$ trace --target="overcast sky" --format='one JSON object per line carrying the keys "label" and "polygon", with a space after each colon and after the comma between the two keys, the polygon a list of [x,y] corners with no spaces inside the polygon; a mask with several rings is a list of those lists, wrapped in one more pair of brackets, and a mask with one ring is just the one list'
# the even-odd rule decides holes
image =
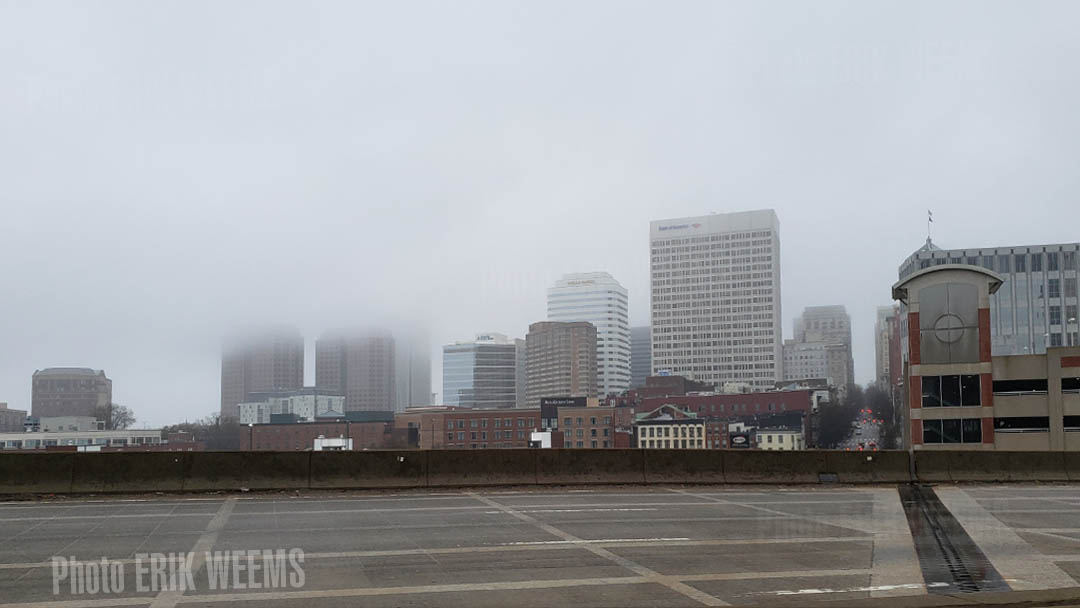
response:
{"label": "overcast sky", "polygon": [[[220,338],[234,324],[291,323],[312,340],[326,327],[413,320],[430,326],[433,346],[492,330],[523,337],[529,323],[545,317],[545,289],[563,272],[608,270],[630,290],[632,325],[648,324],[648,236],[649,220],[770,207],[780,215],[784,335],[804,305],[844,304],[853,318],[857,380],[872,380],[874,307],[888,303],[898,264],[926,239],[926,209],[934,209],[934,241],[947,248],[1080,241],[1080,35],[1080,4],[1072,2],[527,2],[56,2],[0,0],[0,401],[29,410],[32,371],[53,365],[103,368],[114,381],[114,397],[152,426],[207,415],[219,409]],[[440,360],[433,358],[433,390],[441,390]]]}

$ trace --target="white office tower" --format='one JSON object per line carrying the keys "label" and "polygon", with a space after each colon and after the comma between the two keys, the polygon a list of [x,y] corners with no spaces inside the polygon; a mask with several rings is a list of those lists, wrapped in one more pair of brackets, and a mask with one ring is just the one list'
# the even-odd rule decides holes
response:
{"label": "white office tower", "polygon": [[744,382],[756,390],[772,389],[781,378],[782,346],[779,222],[774,210],[753,211],[654,221],[650,225],[652,360],[653,371],[661,370],[718,386],[728,382]]}
{"label": "white office tower", "polygon": [[604,396],[614,393],[621,393],[629,388],[631,377],[630,361],[631,351],[627,290],[609,274],[605,272],[567,274],[548,289],[547,315],[549,321],[564,322],[584,321],[593,324],[597,331],[597,395]]}

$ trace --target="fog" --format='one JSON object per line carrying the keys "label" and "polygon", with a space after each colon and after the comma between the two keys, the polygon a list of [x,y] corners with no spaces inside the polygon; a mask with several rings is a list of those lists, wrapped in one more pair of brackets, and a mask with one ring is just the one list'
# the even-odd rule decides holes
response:
{"label": "fog", "polygon": [[31,372],[54,365],[103,368],[114,383],[114,400],[135,409],[141,427],[197,418],[219,410],[220,339],[237,325],[294,324],[308,337],[307,380],[314,381],[313,340],[327,327],[424,324],[432,339],[433,391],[441,388],[439,345],[490,330],[522,337],[529,323],[545,318],[545,289],[564,272],[607,270],[629,289],[632,325],[648,324],[648,236],[649,220],[769,207],[780,215],[784,334],[805,305],[844,304],[853,318],[856,380],[872,380],[874,307],[888,303],[899,263],[926,240],[926,210],[934,210],[933,239],[946,248],[1078,241],[1080,58],[1080,5],[1067,2],[505,2],[183,2],[0,2],[0,401],[29,410]]}

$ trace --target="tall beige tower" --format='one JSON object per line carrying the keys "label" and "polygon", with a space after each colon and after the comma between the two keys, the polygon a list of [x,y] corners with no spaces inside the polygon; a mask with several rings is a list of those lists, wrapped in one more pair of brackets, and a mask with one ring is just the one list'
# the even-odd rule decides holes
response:
{"label": "tall beige tower", "polygon": [[542,397],[597,397],[597,331],[595,326],[587,322],[539,322],[530,325],[526,340],[526,407],[537,407]]}

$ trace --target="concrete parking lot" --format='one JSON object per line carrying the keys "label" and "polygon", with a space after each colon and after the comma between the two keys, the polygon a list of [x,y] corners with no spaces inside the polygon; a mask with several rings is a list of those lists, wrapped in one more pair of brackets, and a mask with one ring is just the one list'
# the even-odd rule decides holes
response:
{"label": "concrete parking lot", "polygon": [[[472,492],[334,493],[83,499],[0,504],[0,600],[3,606],[219,606],[236,601],[255,601],[260,606],[502,606],[506,605],[675,606],[791,603],[954,592],[958,583],[916,549],[921,524],[910,524],[897,487],[691,487],[494,490]],[[974,578],[991,577],[1016,590],[1076,587],[1080,570],[1080,486],[1004,486],[937,487],[935,493],[988,561],[985,569],[967,568]],[[123,589],[71,584],[75,566],[104,558],[123,571]],[[154,554],[188,556],[192,585],[166,567],[157,589],[147,568]],[[266,557],[303,553],[302,562],[280,568],[284,578],[268,580]]]}

